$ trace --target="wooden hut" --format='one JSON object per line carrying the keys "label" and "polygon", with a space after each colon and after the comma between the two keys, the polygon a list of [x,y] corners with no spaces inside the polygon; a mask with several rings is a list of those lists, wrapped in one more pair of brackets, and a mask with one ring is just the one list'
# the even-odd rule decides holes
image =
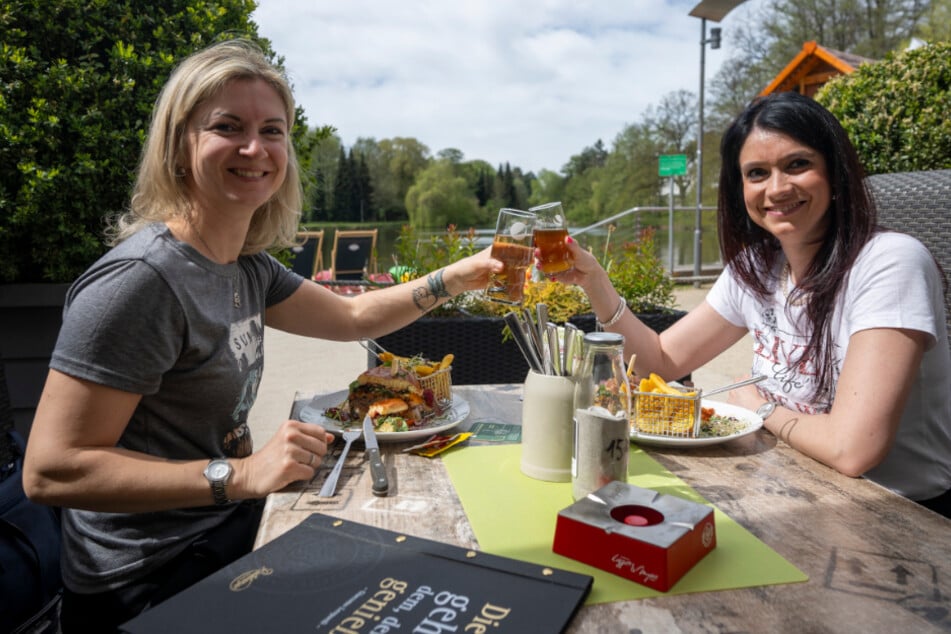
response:
{"label": "wooden hut", "polygon": [[831,49],[820,45],[814,41],[804,43],[801,51],[795,57],[769,84],[759,95],[764,96],[774,92],[795,91],[806,96],[813,97],[820,87],[837,75],[852,73],[861,63],[870,63],[876,61],[864,57]]}

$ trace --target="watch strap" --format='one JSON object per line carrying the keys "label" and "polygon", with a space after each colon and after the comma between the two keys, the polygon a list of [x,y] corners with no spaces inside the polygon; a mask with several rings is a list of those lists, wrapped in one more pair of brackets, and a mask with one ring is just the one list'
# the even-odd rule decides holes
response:
{"label": "watch strap", "polygon": [[[225,459],[217,458],[210,461],[204,472],[204,474],[210,485],[215,505],[224,505],[230,503],[226,490],[226,485],[233,471],[231,465]],[[212,466],[216,463],[224,463],[228,468],[227,474],[222,478],[218,478],[212,477],[211,472]]]}
{"label": "watch strap", "polygon": [[226,505],[229,501],[225,489],[225,482],[218,480],[211,481],[211,487],[215,505]]}

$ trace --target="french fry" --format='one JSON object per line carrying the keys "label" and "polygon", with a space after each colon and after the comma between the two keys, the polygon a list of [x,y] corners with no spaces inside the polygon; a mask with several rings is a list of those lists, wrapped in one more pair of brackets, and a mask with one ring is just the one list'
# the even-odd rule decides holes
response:
{"label": "french fry", "polygon": [[439,364],[438,369],[444,369],[449,367],[454,359],[454,355],[451,353],[445,355]]}
{"label": "french fry", "polygon": [[654,373],[650,373],[650,380],[654,387],[651,391],[655,391],[666,394],[670,394],[684,396],[695,396],[696,393],[692,391],[688,392],[684,392],[669,386],[664,379]]}

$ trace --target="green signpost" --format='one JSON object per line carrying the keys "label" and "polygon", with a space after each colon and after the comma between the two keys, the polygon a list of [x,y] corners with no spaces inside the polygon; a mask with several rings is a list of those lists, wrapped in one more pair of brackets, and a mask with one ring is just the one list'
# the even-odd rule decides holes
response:
{"label": "green signpost", "polygon": [[687,174],[687,158],[685,154],[677,154],[673,155],[659,155],[659,176],[664,177],[681,176]]}
{"label": "green signpost", "polygon": [[687,171],[687,158],[685,154],[678,154],[674,155],[659,155],[659,177],[671,177],[669,190],[668,239],[668,247],[670,274],[673,275],[675,263],[673,234],[674,234],[673,177],[686,175]]}

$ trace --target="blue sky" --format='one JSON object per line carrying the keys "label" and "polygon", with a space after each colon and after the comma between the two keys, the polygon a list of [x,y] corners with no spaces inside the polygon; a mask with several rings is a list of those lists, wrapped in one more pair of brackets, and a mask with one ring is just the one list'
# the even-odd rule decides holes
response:
{"label": "blue sky", "polygon": [[[311,125],[333,124],[346,147],[360,138],[415,137],[435,154],[443,148],[457,148],[467,160],[482,159],[494,165],[507,161],[527,171],[560,170],[572,155],[601,139],[608,148],[625,125],[640,121],[648,106],[657,105],[665,94],[682,89],[696,93],[699,87],[700,20],[687,15],[699,0],[402,0],[261,0],[252,18],[280,55]],[[706,51],[706,86],[729,53],[729,24],[742,21],[756,0],[736,8],[720,25],[724,31],[723,49]]]}

